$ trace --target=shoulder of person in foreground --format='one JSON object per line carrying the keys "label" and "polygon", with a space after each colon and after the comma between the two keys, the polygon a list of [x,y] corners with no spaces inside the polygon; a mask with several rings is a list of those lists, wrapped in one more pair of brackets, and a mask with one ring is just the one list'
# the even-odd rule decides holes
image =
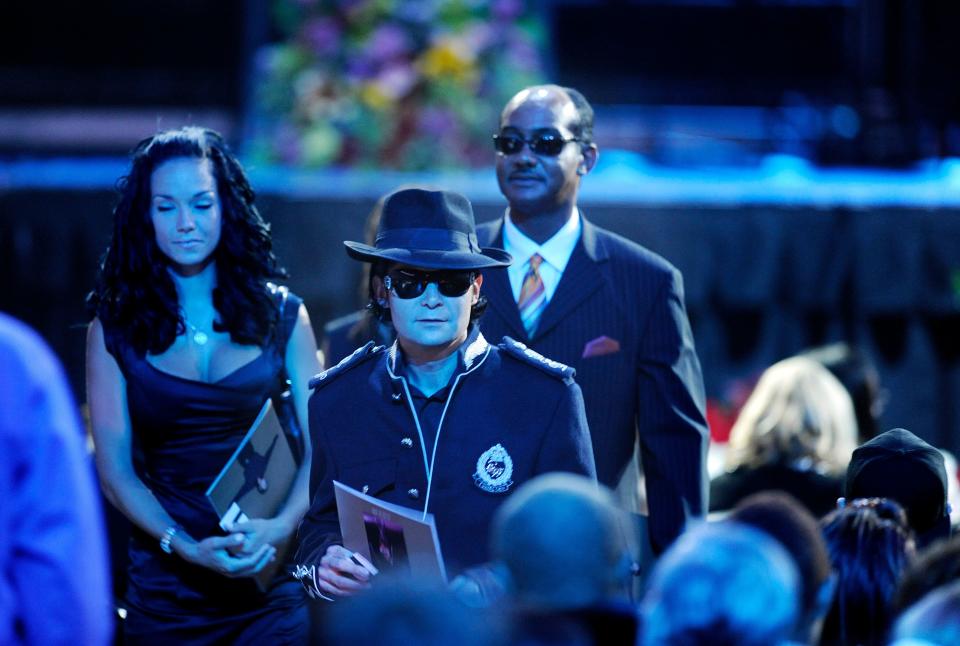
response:
{"label": "shoulder of person in foreground", "polygon": [[[6,562],[7,576],[0,577],[0,595],[11,600],[9,606],[0,607],[0,642],[66,643],[72,639],[91,644],[108,644],[112,627],[109,609],[109,564],[100,503],[76,407],[59,361],[44,341],[29,326],[0,313],[0,467],[0,490],[6,518],[18,520],[15,525],[0,527],[0,562]],[[57,608],[53,614],[43,608]]]}

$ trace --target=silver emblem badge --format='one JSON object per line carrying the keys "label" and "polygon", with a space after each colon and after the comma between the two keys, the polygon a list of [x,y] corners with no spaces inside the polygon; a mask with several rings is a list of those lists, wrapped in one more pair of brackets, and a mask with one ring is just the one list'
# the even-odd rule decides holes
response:
{"label": "silver emblem badge", "polygon": [[512,484],[513,464],[512,458],[502,446],[498,443],[480,455],[476,464],[476,471],[473,475],[474,482],[480,489],[492,493],[502,493],[508,490]]}

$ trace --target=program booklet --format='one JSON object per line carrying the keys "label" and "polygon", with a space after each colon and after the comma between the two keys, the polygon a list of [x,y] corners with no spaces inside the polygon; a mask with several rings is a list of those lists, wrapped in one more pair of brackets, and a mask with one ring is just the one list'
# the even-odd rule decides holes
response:
{"label": "program booklet", "polygon": [[[243,522],[252,518],[269,518],[275,516],[286,501],[297,472],[298,467],[285,433],[273,407],[272,401],[268,398],[254,422],[234,453],[207,491],[206,496],[220,519],[220,527],[226,531],[234,523]],[[260,589],[265,591],[282,562],[288,545],[278,546],[276,559],[253,577]]]}
{"label": "program booklet", "polygon": [[365,558],[378,571],[390,571],[446,582],[446,574],[437,534],[434,516],[376,499],[334,480],[336,502],[344,547],[359,554],[361,564]]}

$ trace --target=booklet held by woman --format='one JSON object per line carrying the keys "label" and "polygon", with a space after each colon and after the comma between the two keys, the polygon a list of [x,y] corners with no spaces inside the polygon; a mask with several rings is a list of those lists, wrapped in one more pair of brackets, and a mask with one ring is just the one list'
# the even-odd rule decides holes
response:
{"label": "booklet held by woman", "polygon": [[[228,532],[234,524],[253,518],[269,518],[276,515],[286,500],[297,473],[298,467],[286,436],[274,409],[272,401],[268,398],[254,422],[234,453],[207,491],[206,496],[220,519],[220,527]],[[253,578],[264,591],[282,562],[287,545],[277,546],[277,558]]]}

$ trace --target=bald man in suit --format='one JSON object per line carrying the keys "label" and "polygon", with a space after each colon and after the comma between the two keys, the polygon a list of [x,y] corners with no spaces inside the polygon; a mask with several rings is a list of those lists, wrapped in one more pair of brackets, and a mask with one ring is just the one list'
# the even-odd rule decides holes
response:
{"label": "bald man in suit", "polygon": [[479,324],[488,337],[512,336],[548,357],[574,367],[584,396],[599,481],[616,490],[623,506],[633,512],[645,512],[639,487],[640,461],[645,480],[649,543],[655,553],[661,553],[682,531],[688,516],[702,516],[707,508],[706,450],[708,438],[702,377],[683,300],[682,275],[667,261],[637,244],[592,224],[576,206],[580,180],[594,168],[599,152],[592,140],[593,110],[577,90],[551,85],[525,88],[505,106],[495,141],[497,178],[509,206],[503,218],[478,227],[479,244],[504,248],[516,258],[512,268],[487,272],[484,285],[490,306]]}

